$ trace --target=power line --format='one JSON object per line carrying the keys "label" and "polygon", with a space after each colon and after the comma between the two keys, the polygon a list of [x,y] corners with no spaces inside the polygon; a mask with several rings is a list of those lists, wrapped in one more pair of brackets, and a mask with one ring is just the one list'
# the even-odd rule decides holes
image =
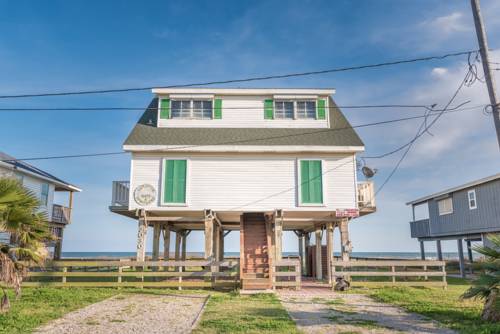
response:
{"label": "power line", "polygon": [[478,50],[470,50],[461,52],[449,53],[435,56],[431,56],[385,62],[379,63],[354,66],[342,67],[313,71],[292,73],[264,76],[250,77],[246,78],[223,80],[183,84],[169,85],[160,85],[141,87],[136,87],[112,89],[81,90],[77,91],[65,91],[41,93],[28,93],[22,94],[0,95],[0,99],[58,96],[97,94],[125,92],[150,90],[154,88],[180,88],[201,86],[218,85],[258,81],[315,75],[341,72],[389,66],[419,62],[444,59],[463,55],[467,55]]}
{"label": "power line", "polygon": [[[322,133],[327,132],[341,131],[342,130],[375,126],[411,120],[447,113],[451,113],[469,110],[473,110],[479,108],[483,109],[484,105],[467,108],[460,108],[456,107],[451,109],[430,113],[427,115],[419,115],[374,122],[355,125],[337,128],[330,128],[307,132],[290,135],[272,136],[256,138],[241,140],[221,142],[217,143],[217,145],[230,144],[236,144],[248,142],[257,142],[262,140],[277,139]],[[33,157],[14,159],[10,159],[0,160],[4,162],[26,161],[43,160],[89,157],[100,156],[105,156],[126,154],[129,152],[120,151],[118,152],[90,153],[86,154],[64,155],[39,157]],[[164,151],[195,148],[204,146],[206,145],[186,145],[169,149],[165,149]],[[155,152],[153,149],[151,152]]]}
{"label": "power line", "polygon": [[391,179],[398,169],[408,154],[414,143],[436,123],[439,118],[443,115],[451,104],[455,99],[463,87],[467,84],[468,80],[470,80],[471,66],[469,65],[468,71],[458,87],[450,99],[440,113],[437,114],[437,115],[430,124],[426,124],[428,117],[432,116],[428,110],[424,116],[424,120],[418,130],[414,138],[407,144],[407,148],[390,173],[375,193],[374,197],[375,196],[380,193],[385,186]]}

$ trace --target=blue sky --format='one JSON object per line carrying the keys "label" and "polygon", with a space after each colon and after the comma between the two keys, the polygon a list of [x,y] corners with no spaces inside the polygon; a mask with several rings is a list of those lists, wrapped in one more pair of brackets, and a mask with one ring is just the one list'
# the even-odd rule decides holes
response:
{"label": "blue sky", "polygon": [[[289,1],[285,3],[281,1],[153,1],[143,2],[121,1],[0,1],[0,94],[178,84],[320,69],[417,57],[478,48],[468,1]],[[378,213],[356,220],[350,227],[355,251],[417,251],[418,243],[409,237],[410,210],[403,203],[416,197],[498,172],[500,164],[492,119],[478,109],[444,116],[427,135],[417,142],[398,172],[377,198]],[[141,111],[115,111],[101,112],[0,112],[0,149],[19,158],[97,152],[117,151],[140,115]],[[465,57],[439,61],[352,72],[251,83],[240,87],[334,87],[338,91],[334,97],[339,104],[445,104],[465,73]],[[76,195],[73,224],[66,229],[64,251],[131,251],[135,250],[136,222],[109,213],[107,208],[111,197],[111,181],[129,179],[129,156],[108,157],[39,161],[36,165],[83,188],[84,192]],[[145,107],[153,95],[148,91],[135,93],[0,100],[0,107],[83,107],[88,106]],[[366,145],[366,156],[382,153],[410,140],[419,124],[418,120],[361,129],[359,133]],[[419,114],[424,110],[377,109],[361,110],[344,109],[344,113],[353,125]],[[482,0],[491,49],[500,48],[500,4],[493,0]],[[462,91],[456,102],[471,100],[470,106],[487,103],[486,87],[481,82]],[[379,170],[374,182],[380,185],[400,156],[370,161],[370,165]],[[192,233],[187,251],[200,251],[201,234]],[[237,234],[231,234],[226,244],[227,251],[239,250]],[[296,250],[296,239],[287,234],[284,250]],[[444,250],[454,251],[456,245],[445,243]],[[500,63],[500,52],[493,51],[493,60]]]}

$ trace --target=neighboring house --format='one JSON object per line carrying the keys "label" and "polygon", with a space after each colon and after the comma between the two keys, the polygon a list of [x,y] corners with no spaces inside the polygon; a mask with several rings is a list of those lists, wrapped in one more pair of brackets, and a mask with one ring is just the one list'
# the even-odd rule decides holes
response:
{"label": "neighboring house", "polygon": [[[80,192],[80,189],[32,165],[1,152],[0,153],[0,177],[8,177],[15,178],[21,182],[24,187],[28,189],[39,198],[42,210],[46,211],[51,231],[58,239],[48,245],[48,247],[53,248],[53,255],[54,259],[59,259],[61,255],[64,228],[71,222],[71,213],[73,201],[73,192]],[[69,192],[68,206],[59,205],[54,203],[54,192],[62,192],[60,191]],[[9,240],[10,236],[5,232],[0,232],[0,238],[4,241]]]}
{"label": "neighboring house", "polygon": [[[351,247],[348,235],[348,223],[352,218],[375,211],[372,182],[357,182],[356,153],[364,151],[364,145],[332,99],[333,89],[273,89],[161,88],[152,90],[156,95],[124,143],[123,150],[131,152],[130,181],[117,181],[113,183],[113,198],[110,211],[139,220],[137,259],[144,260],[147,226],[153,226],[153,259],[158,259],[160,233],[164,236],[164,257],[168,259],[168,248],[171,230],[176,232],[176,259],[184,258],[186,238],[191,230],[205,230],[205,259],[222,259],[224,235],[233,230],[240,230],[241,246],[240,255],[243,288],[264,288],[269,286],[272,261],[281,259],[282,230],[294,231],[299,237],[301,258],[305,259],[303,251],[309,243],[311,232],[320,238],[326,228],[327,242],[332,248],[333,228],[340,227],[343,259],[348,259]],[[315,257],[321,267],[321,254]],[[256,272],[257,267],[263,268],[263,272]],[[329,262],[334,257],[330,251]]]}
{"label": "neighboring house", "polygon": [[[406,204],[412,206],[413,220],[410,224],[412,238],[419,238],[421,249],[421,257],[425,259],[424,241],[436,241],[438,258],[442,260],[441,240],[457,240],[461,272],[465,276],[463,249],[462,241],[466,239],[469,261],[473,262],[471,246],[471,241],[482,241],[487,244],[487,234],[500,233],[500,173],[417,199]],[[428,218],[416,220],[415,209],[422,205],[426,205],[428,209]]]}

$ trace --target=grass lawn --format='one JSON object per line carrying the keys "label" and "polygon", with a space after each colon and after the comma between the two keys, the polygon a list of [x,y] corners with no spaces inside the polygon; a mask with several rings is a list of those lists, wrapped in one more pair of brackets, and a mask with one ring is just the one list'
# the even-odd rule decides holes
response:
{"label": "grass lawn", "polygon": [[375,299],[382,302],[398,305],[411,312],[420,314],[438,321],[446,326],[456,330],[461,333],[473,334],[491,334],[500,333],[500,324],[484,322],[480,318],[483,302],[479,300],[460,300],[460,295],[469,288],[469,283],[461,279],[448,278],[448,288],[445,290],[438,288],[413,288],[409,287],[391,288],[386,288],[366,290],[366,292]]}
{"label": "grass lawn", "polygon": [[242,296],[236,293],[227,293],[223,294],[212,295],[207,305],[206,309],[198,326],[194,333],[199,334],[206,333],[298,333],[295,324],[274,294],[261,294]]}
{"label": "grass lawn", "polygon": [[59,317],[71,311],[102,300],[119,293],[119,290],[102,288],[98,289],[86,289],[82,288],[70,289],[44,288],[24,288],[20,299],[16,301],[13,292],[9,291],[11,304],[11,308],[9,312],[4,314],[0,314],[0,334],[29,333],[35,328],[48,321]]}

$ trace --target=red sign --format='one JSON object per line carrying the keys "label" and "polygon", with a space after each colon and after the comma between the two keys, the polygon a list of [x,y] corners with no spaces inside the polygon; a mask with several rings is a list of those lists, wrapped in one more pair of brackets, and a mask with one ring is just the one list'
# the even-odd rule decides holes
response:
{"label": "red sign", "polygon": [[359,210],[357,209],[336,209],[336,217],[343,218],[351,218],[358,217],[359,215]]}

